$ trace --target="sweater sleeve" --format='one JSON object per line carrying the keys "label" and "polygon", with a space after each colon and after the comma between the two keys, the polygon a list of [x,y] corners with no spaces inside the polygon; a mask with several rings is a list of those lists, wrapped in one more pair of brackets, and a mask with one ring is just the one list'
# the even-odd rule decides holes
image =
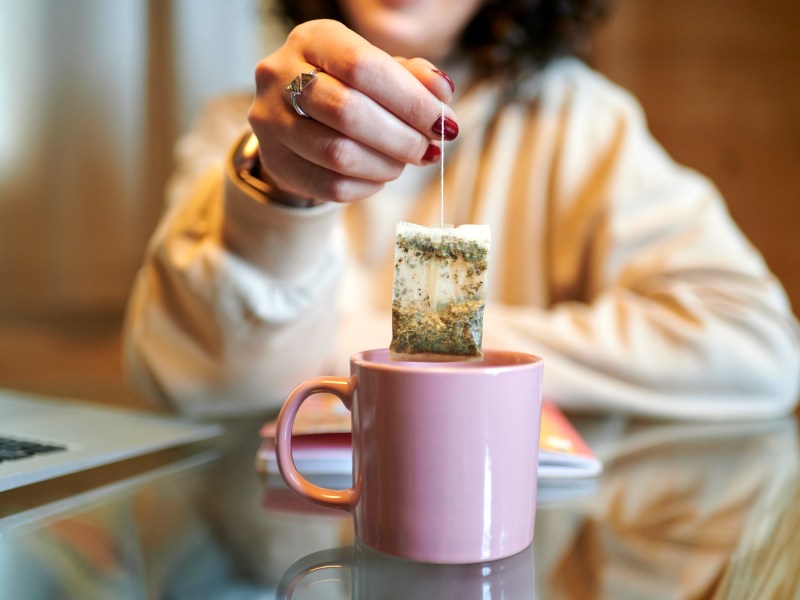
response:
{"label": "sweater sleeve", "polygon": [[545,309],[498,303],[487,308],[484,344],[527,349],[545,358],[545,392],[567,408],[595,411],[617,410],[653,417],[718,420],[766,418],[790,412],[797,403],[800,380],[800,347],[798,325],[782,287],[733,222],[717,189],[704,177],[673,162],[649,134],[639,105],[628,95],[600,79],[581,91],[574,91],[561,114],[551,177],[547,234],[548,305]]}
{"label": "sweater sleeve", "polygon": [[334,312],[331,301],[342,264],[342,254],[333,238],[341,207],[329,203],[317,207],[297,209],[275,204],[239,180],[232,166],[232,150],[244,124],[244,111],[215,105],[178,147],[179,165],[169,187],[166,212],[147,249],[144,263],[135,281],[128,308],[125,327],[125,359],[129,378],[149,396],[159,399],[186,414],[213,416],[275,409],[296,383],[320,372],[333,344]]}

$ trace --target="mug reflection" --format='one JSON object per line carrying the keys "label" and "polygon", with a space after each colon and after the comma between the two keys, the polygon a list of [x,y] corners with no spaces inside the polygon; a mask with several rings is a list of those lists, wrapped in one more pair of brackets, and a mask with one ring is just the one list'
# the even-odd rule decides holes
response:
{"label": "mug reflection", "polygon": [[490,562],[469,564],[436,564],[411,561],[380,553],[357,541],[355,545],[316,552],[297,561],[285,573],[278,587],[276,598],[280,600],[306,600],[313,598],[364,600],[378,598],[387,600],[441,598],[496,600],[526,600],[534,597],[534,562],[532,546],[508,558]]}

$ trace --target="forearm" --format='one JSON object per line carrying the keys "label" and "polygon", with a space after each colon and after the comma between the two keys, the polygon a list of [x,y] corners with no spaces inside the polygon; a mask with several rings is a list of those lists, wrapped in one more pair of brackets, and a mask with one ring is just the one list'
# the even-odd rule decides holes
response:
{"label": "forearm", "polygon": [[548,311],[524,307],[496,306],[487,308],[485,344],[530,351],[545,358],[545,394],[563,405],[576,409],[605,412],[613,410],[648,416],[684,419],[729,420],[765,418],[788,413],[796,404],[800,379],[800,350],[797,327],[792,315],[781,308],[771,281],[749,283],[764,294],[755,295],[738,292],[734,286],[727,289],[719,280],[712,287],[700,281],[671,281],[651,293],[620,287],[608,289],[590,303],[565,302]]}
{"label": "forearm", "polygon": [[319,370],[330,351],[334,292],[342,259],[333,248],[331,234],[340,208],[328,205],[305,210],[273,205],[246,189],[234,177],[212,172],[168,215],[152,241],[131,298],[125,332],[126,358],[131,379],[149,394],[154,395],[188,413],[232,413],[275,408],[294,384]]}

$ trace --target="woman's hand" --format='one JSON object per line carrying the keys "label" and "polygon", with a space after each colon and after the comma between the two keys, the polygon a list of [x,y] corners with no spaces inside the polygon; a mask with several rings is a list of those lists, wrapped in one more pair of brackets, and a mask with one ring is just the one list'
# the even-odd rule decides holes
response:
{"label": "woman's hand", "polygon": [[[249,115],[249,122],[259,142],[262,178],[282,192],[299,198],[348,203],[369,196],[400,175],[406,164],[421,165],[439,160],[440,150],[433,142],[440,139],[443,127],[445,139],[452,139],[459,133],[452,110],[446,106],[444,124],[441,118],[442,102],[450,102],[453,90],[450,79],[424,59],[393,58],[336,21],[320,20],[301,24],[292,31],[282,47],[259,63],[256,70],[256,93]],[[311,118],[304,118],[295,111],[285,88],[297,75],[318,69],[317,76],[297,99],[299,107]]]}

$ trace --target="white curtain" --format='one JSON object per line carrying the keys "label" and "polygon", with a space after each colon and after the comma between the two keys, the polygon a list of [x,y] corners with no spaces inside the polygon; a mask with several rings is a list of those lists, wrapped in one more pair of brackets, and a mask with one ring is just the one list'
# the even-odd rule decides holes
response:
{"label": "white curtain", "polygon": [[0,0],[0,317],[23,315],[120,313],[145,245],[161,211],[163,186],[170,169],[174,139],[188,127],[202,105],[217,93],[252,90],[253,67],[263,54],[280,42],[280,31],[264,24],[262,0]]}

